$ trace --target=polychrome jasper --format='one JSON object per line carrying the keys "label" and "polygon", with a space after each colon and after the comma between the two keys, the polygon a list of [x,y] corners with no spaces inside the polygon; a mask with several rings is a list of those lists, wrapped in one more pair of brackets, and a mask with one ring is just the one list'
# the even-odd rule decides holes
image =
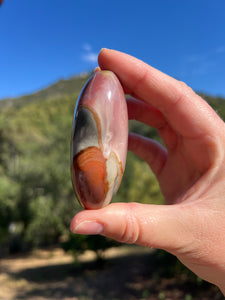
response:
{"label": "polychrome jasper", "polygon": [[77,101],[74,116],[71,146],[71,163],[72,181],[75,192],[79,201],[84,208],[89,209],[97,209],[109,204],[113,196],[119,188],[125,167],[127,151],[128,131],[128,121],[127,106],[123,90],[115,74],[110,71],[99,71],[90,78],[84,87]]}

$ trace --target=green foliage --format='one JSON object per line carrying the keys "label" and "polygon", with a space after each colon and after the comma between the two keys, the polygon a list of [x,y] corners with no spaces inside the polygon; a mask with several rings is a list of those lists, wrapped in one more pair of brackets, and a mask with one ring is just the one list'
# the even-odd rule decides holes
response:
{"label": "green foliage", "polygon": [[[88,249],[92,249],[98,253],[110,246],[115,245],[113,241],[100,237],[92,237],[72,235],[69,232],[69,225],[72,218],[81,208],[75,198],[70,179],[70,140],[73,115],[76,99],[84,83],[87,79],[87,75],[82,77],[75,77],[68,80],[63,80],[37,93],[15,99],[0,101],[0,232],[0,245],[9,249],[24,249],[24,245],[28,247],[37,247],[43,245],[48,245],[59,241],[61,236],[67,237],[63,247],[68,250],[72,249],[74,255]],[[158,184],[148,165],[131,153],[128,153],[126,168],[122,183],[117,194],[114,198],[113,202],[133,202],[161,204],[163,200]],[[135,121],[130,121],[130,130],[157,140],[161,142],[156,130]],[[205,99],[211,104],[221,117],[225,118],[225,101],[220,98],[215,98],[203,95]]]}
{"label": "green foliage", "polygon": [[0,219],[1,225],[0,240],[6,240],[7,235],[10,235],[9,228],[11,223],[15,224],[15,228],[20,227],[20,230],[16,236],[13,232],[14,238],[20,237],[22,243],[28,243],[32,246],[46,245],[56,241],[68,229],[71,218],[78,208],[75,202],[75,198],[72,190],[70,178],[70,138],[74,106],[75,104],[75,96],[64,96],[63,98],[51,99],[45,99],[45,101],[34,101],[18,108],[14,106],[0,114],[0,160],[1,164],[0,175]]}
{"label": "green foliage", "polygon": [[121,245],[117,242],[113,240],[99,235],[95,236],[89,235],[91,236],[80,235],[74,234],[70,234],[68,239],[67,241],[62,243],[62,247],[65,251],[69,251],[74,257],[76,261],[78,255],[82,253],[86,250],[91,250],[95,252],[96,254],[98,259],[101,260],[104,258],[103,251],[111,247],[116,247]]}
{"label": "green foliage", "polygon": [[45,197],[41,196],[32,201],[30,205],[30,210],[29,212],[32,220],[28,225],[26,232],[26,240],[33,244],[35,246],[52,244],[56,242],[63,233],[64,229],[63,223],[61,217],[54,208],[54,202],[52,197]]}

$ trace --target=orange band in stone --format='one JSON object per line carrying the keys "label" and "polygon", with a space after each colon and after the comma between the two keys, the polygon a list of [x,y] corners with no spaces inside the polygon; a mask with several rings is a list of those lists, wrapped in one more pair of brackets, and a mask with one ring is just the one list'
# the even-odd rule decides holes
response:
{"label": "orange band in stone", "polygon": [[103,156],[101,150],[96,147],[89,147],[78,154],[74,159],[74,164],[75,176],[80,184],[75,187],[80,194],[85,207],[88,208],[88,203],[96,204],[103,202],[107,193],[108,189],[107,179],[106,160]]}

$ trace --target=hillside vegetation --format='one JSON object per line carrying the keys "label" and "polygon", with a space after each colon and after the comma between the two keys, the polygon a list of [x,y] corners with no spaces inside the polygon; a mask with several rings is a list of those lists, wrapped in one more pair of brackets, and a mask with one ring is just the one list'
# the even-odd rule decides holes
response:
{"label": "hillside vegetation", "polygon": [[[72,189],[70,174],[70,140],[73,114],[76,100],[81,89],[89,75],[74,77],[68,80],[62,80],[51,86],[34,94],[14,99],[0,100],[0,239],[0,254],[24,250],[39,246],[48,245],[59,242],[62,236],[66,239],[69,235],[69,226],[71,219],[77,211],[81,209]],[[127,166],[121,186],[113,201],[137,201],[145,203],[162,203],[163,199],[156,180],[146,164],[132,154],[128,152]],[[225,118],[225,99],[204,95],[205,99],[211,104],[224,120]],[[131,121],[130,126],[131,130],[144,134],[158,139],[156,131],[137,122]],[[85,237],[82,237],[79,248],[91,247],[85,242]]]}

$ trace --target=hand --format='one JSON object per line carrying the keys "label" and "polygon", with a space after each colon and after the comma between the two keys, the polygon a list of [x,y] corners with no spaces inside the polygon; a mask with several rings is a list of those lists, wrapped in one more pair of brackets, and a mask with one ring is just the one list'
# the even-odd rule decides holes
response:
{"label": "hand", "polygon": [[116,74],[123,86],[125,91],[135,97],[128,100],[129,119],[135,119],[156,128],[164,142],[165,148],[154,141],[135,134],[129,134],[129,149],[146,161],[156,175],[167,203],[172,205],[151,205],[132,203],[115,203],[98,210],[80,212],[73,219],[71,223],[71,231],[82,234],[99,234],[110,237],[124,243],[134,243],[146,246],[163,249],[177,256],[185,265],[202,278],[217,285],[225,293],[225,171],[225,124],[208,104],[183,83],[172,78],[151,67],[139,60],[126,54],[111,50],[103,49],[99,55],[99,65],[101,69],[111,70]]}

